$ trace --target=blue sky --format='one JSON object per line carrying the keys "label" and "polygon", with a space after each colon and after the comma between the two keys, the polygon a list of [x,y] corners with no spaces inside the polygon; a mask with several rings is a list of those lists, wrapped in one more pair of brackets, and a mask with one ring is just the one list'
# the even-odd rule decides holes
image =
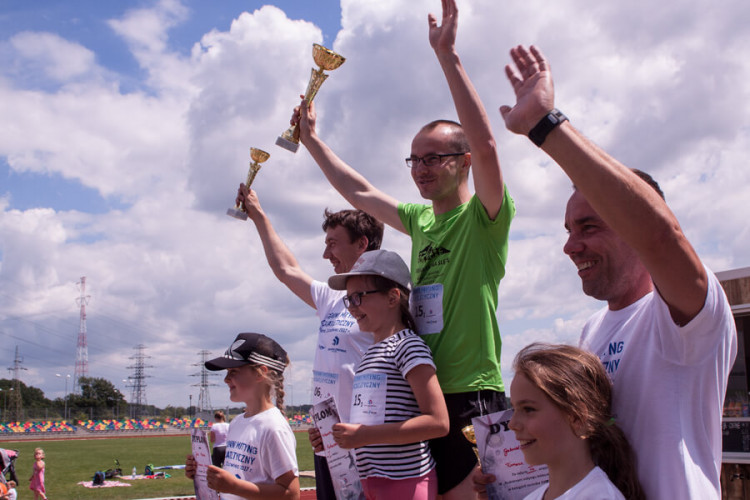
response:
{"label": "blue sky", "polygon": [[[239,331],[262,331],[278,338],[294,361],[287,380],[295,403],[307,401],[317,322],[314,312],[277,282],[267,267],[254,227],[224,216],[247,169],[250,146],[272,153],[253,184],[276,229],[311,276],[324,281],[333,270],[323,258],[322,211],[347,207],[303,149],[294,155],[274,146],[310,76],[312,43],[323,43],[348,59],[324,84],[317,98],[320,136],[377,186],[403,201],[421,201],[403,162],[417,128],[434,118],[456,118],[447,88],[427,41],[427,12],[440,12],[439,0],[310,2],[145,1],[137,2],[4,2],[0,15],[0,337],[8,347],[0,357],[1,366],[11,366],[16,344],[24,360],[23,381],[59,398],[65,389],[54,373],[73,373],[78,329],[77,282],[87,276],[89,373],[117,382],[130,375],[135,345],[143,343],[149,356],[148,403],[186,405],[191,394],[197,401],[196,374],[201,349],[219,355]],[[626,164],[654,174],[693,245],[714,272],[750,265],[747,248],[750,228],[743,211],[750,196],[750,172],[745,166],[750,150],[750,62],[737,55],[749,53],[748,2],[645,2],[591,4],[582,0],[507,2],[459,0],[460,20],[457,48],[491,116],[506,180],[517,205],[506,277],[500,286],[499,316],[506,368],[519,348],[535,340],[575,342],[585,318],[602,304],[583,295],[572,263],[561,253],[565,235],[561,221],[571,182],[529,141],[506,132],[496,108],[513,100],[503,72],[510,46],[537,43],[553,65],[558,105],[578,128]],[[389,229],[383,245],[408,258],[409,240]],[[210,398],[218,406],[229,402],[219,378]]]}

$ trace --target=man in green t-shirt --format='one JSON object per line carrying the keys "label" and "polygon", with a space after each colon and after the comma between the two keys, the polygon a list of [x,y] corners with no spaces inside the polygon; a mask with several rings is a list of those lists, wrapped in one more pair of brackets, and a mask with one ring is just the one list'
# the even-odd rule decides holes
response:
{"label": "man in green t-shirt", "polygon": [[[303,103],[295,112],[291,123],[300,125],[300,139],[334,187],[353,205],[412,237],[411,269],[414,286],[412,305],[419,333],[431,348],[450,415],[451,427],[449,435],[431,442],[431,449],[436,460],[440,494],[447,500],[475,497],[470,476],[477,462],[470,445],[461,433],[461,428],[469,424],[471,417],[505,409],[506,403],[500,369],[500,339],[496,316],[498,287],[505,268],[509,227],[516,209],[504,185],[494,139],[486,112],[456,53],[455,42],[458,14],[454,0],[445,0],[441,26],[431,13],[429,17],[429,38],[448,83],[460,123],[440,119],[423,127],[413,139],[410,156],[406,161],[422,197],[431,201],[432,205],[402,204],[373,186],[355,170],[344,162],[316,135],[314,106]],[[475,195],[470,192],[468,178],[472,165]]]}

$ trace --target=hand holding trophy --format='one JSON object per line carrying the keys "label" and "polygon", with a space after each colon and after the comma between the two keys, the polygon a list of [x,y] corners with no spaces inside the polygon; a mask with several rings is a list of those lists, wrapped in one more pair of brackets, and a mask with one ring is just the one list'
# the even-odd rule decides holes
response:
{"label": "hand holding trophy", "polygon": [[[261,163],[265,162],[270,156],[270,154],[257,148],[251,148],[250,150],[252,162],[250,164],[247,178],[245,185],[249,188],[261,167]],[[245,208],[241,203],[237,203],[236,207],[227,209],[227,215],[231,216],[237,219],[243,220],[247,220],[248,217],[246,213]]]}
{"label": "hand holding trophy", "polygon": [[[312,102],[322,84],[329,75],[323,72],[326,70],[331,71],[336,69],[345,62],[345,58],[338,54],[318,44],[313,44],[313,58],[319,69],[312,68],[311,76],[308,85],[304,98],[308,104]],[[276,144],[294,153],[299,149],[299,125],[295,125],[286,130],[282,135],[277,138]]]}

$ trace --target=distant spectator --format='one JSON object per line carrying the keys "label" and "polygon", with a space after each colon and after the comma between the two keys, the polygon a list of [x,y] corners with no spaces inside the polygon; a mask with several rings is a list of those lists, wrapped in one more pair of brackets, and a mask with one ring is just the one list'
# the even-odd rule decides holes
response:
{"label": "distant spectator", "polygon": [[215,412],[214,417],[215,422],[211,428],[210,435],[210,440],[213,446],[211,458],[212,458],[212,464],[217,467],[222,467],[224,461],[226,449],[226,437],[229,429],[229,425],[226,421],[224,413],[220,410]]}
{"label": "distant spectator", "polygon": [[16,491],[17,483],[11,479],[8,483],[8,491],[0,497],[0,500],[17,500],[17,489]]}
{"label": "distant spectator", "polygon": [[34,451],[34,462],[32,475],[29,480],[30,484],[29,488],[33,491],[35,500],[40,500],[38,499],[47,500],[44,483],[45,467],[44,459],[45,455],[43,449],[37,447]]}

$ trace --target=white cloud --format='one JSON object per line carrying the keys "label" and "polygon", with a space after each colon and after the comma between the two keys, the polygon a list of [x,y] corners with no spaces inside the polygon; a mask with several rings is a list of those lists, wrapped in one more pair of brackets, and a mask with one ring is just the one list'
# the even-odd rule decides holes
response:
{"label": "white cloud", "polygon": [[16,34],[10,38],[10,44],[19,56],[19,63],[43,72],[47,77],[63,83],[89,74],[92,70],[96,70],[95,55],[92,51],[75,43],[70,42],[52,33],[37,33],[28,31]]}

